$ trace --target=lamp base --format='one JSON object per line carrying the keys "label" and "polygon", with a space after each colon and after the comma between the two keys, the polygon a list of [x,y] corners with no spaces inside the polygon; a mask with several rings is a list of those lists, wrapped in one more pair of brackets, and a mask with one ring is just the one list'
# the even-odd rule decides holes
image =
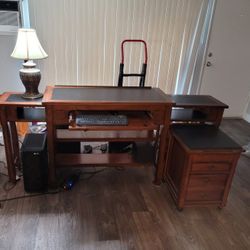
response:
{"label": "lamp base", "polygon": [[36,99],[43,97],[43,94],[41,93],[35,94],[37,95],[26,93],[26,92],[20,96],[25,99],[31,99],[29,100]]}
{"label": "lamp base", "polygon": [[20,76],[20,77],[25,88],[25,93],[21,96],[25,99],[35,99],[40,98],[44,95],[40,93],[39,94],[38,87],[40,82],[41,76],[40,70],[36,68],[35,69],[35,65],[32,61],[32,66],[29,60],[29,66],[28,63],[24,64],[26,63],[23,64],[24,68],[19,70]]}

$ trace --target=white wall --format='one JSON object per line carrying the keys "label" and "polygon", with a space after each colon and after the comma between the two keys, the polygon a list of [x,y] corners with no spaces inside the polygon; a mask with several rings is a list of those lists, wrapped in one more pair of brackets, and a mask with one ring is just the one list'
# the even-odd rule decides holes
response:
{"label": "white wall", "polygon": [[210,94],[229,105],[229,110],[225,111],[225,116],[232,117],[242,117],[250,90],[250,7],[250,0],[218,0],[217,3],[208,51],[213,53],[213,57],[209,59],[212,63],[212,67],[205,67],[201,88],[201,94]]}
{"label": "white wall", "polygon": [[10,55],[14,48],[16,39],[16,35],[0,35],[0,88],[0,93],[2,93],[6,91],[24,91],[24,88],[20,80],[19,75],[19,69],[22,68],[22,61],[20,60],[14,59],[10,57]]}

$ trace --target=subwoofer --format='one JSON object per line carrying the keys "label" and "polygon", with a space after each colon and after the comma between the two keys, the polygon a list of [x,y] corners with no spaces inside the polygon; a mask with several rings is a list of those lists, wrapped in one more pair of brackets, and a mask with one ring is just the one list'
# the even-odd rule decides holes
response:
{"label": "subwoofer", "polygon": [[23,172],[24,188],[26,192],[45,192],[48,188],[48,159],[47,152],[46,133],[36,134],[32,133],[30,134],[26,134],[21,149],[21,155]]}

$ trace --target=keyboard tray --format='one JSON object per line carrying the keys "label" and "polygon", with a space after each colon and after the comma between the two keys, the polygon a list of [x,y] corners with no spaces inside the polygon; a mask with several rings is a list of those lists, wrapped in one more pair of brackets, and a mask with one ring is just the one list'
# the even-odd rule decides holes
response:
{"label": "keyboard tray", "polygon": [[[120,115],[126,119],[126,123],[122,124],[92,124],[94,125],[88,124],[83,124],[79,125],[76,123],[78,123],[76,118],[83,114],[81,111],[75,111],[70,114],[69,119],[69,127],[67,127],[71,130],[103,130],[101,131],[108,130],[151,130],[158,129],[158,125],[154,123],[151,117],[145,112],[118,112],[114,114],[115,116]],[[89,115],[91,115],[95,113],[90,112],[85,113]],[[104,113],[104,115],[109,114],[113,114],[111,113]],[[102,115],[102,112],[99,113]]]}

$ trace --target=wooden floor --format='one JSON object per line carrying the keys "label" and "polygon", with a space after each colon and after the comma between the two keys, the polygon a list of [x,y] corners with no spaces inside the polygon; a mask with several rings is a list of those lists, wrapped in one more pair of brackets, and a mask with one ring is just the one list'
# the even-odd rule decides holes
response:
{"label": "wooden floor", "polygon": [[[152,250],[159,249],[210,249],[215,250],[228,249],[250,249],[250,158],[241,156],[233,182],[227,205],[224,209],[220,210],[216,207],[204,208],[186,208],[181,212],[177,211],[165,184],[158,187],[152,184],[153,168],[147,167],[140,169],[127,169],[123,170],[111,169],[102,172],[87,180],[78,182],[72,190],[58,194],[27,198],[3,203],[0,212],[0,249],[21,249],[30,250],[39,249],[43,250],[48,249],[56,250],[71,249],[148,249]],[[224,120],[221,127],[225,131],[239,143],[245,146],[250,140],[250,124],[240,120]],[[24,195],[22,180],[9,192],[4,191],[3,187],[8,177],[0,176],[0,199]],[[0,169],[3,173],[5,170],[1,165]]]}

